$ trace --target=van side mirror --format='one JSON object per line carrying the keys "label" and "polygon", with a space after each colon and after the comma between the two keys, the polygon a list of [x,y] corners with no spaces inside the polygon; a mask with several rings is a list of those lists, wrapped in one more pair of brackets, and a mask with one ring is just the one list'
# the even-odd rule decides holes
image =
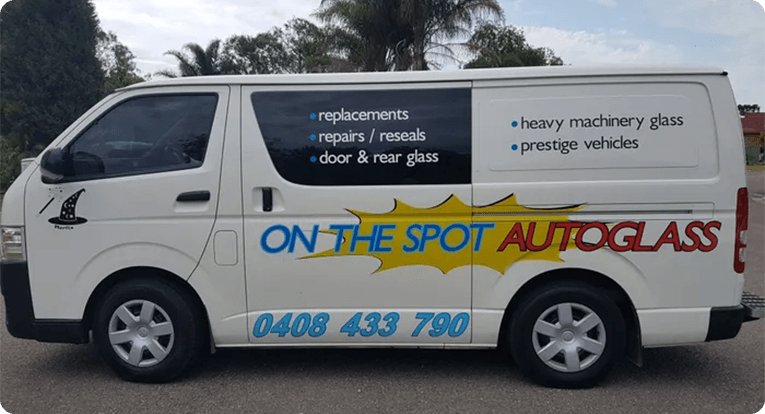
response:
{"label": "van side mirror", "polygon": [[60,148],[54,148],[47,151],[43,156],[41,160],[41,178],[43,183],[50,184],[54,184],[63,180],[68,172],[71,171],[71,159],[65,150]]}

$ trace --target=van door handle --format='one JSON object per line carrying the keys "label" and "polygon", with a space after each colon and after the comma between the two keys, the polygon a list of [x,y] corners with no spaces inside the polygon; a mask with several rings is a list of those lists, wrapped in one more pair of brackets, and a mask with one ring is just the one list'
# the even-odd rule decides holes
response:
{"label": "van door handle", "polygon": [[178,195],[176,201],[181,202],[206,201],[210,200],[210,191],[193,191],[191,192],[185,192]]}
{"label": "van door handle", "polygon": [[262,189],[263,199],[263,211],[266,212],[271,212],[273,209],[273,193],[272,188],[264,188]]}

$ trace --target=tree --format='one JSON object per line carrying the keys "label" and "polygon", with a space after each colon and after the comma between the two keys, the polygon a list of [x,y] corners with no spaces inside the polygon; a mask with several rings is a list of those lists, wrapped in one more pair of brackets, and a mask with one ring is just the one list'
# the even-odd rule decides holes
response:
{"label": "tree", "polygon": [[4,192],[18,175],[20,171],[20,163],[24,156],[22,149],[23,145],[23,139],[16,133],[11,133],[0,137],[0,192]]}
{"label": "tree", "polygon": [[15,134],[21,150],[31,155],[38,153],[61,132],[102,97],[104,76],[95,52],[98,32],[98,22],[93,5],[89,0],[15,0],[6,4],[0,13],[0,88],[2,92],[2,104],[0,108],[0,136],[6,138]]}
{"label": "tree", "polygon": [[233,73],[242,74],[269,74],[286,72],[291,63],[291,57],[282,42],[278,32],[272,31],[255,36],[237,35],[231,37],[225,41],[222,54],[223,66],[229,68]]}
{"label": "tree", "polygon": [[135,62],[135,55],[123,44],[119,41],[116,34],[110,31],[108,32],[100,31],[96,51],[96,55],[101,64],[105,76],[104,93],[108,94],[112,92],[116,89],[124,87],[147,80],[141,76]]}
{"label": "tree", "polygon": [[[222,44],[217,40],[213,40],[205,51],[200,46],[192,43],[187,44],[183,48],[192,55],[175,51],[166,52],[177,58],[181,76],[199,76],[219,74],[264,74],[357,71],[357,66],[347,60],[348,42],[344,32],[332,26],[320,27],[304,19],[295,18],[287,22],[282,28],[276,27],[269,31],[255,36],[235,35],[228,38]],[[157,74],[170,77],[179,76],[173,71],[162,71]]]}
{"label": "tree", "polygon": [[409,35],[397,44],[397,50],[402,50],[396,54],[398,59],[397,67],[404,68],[411,65],[411,70],[429,70],[429,64],[425,54],[439,52],[440,56],[448,59],[453,57],[453,52],[444,42],[462,35],[469,35],[473,25],[475,18],[488,18],[499,19],[503,17],[502,7],[494,0],[402,0],[401,17]]}
{"label": "tree", "polygon": [[387,71],[393,66],[392,52],[398,38],[402,36],[398,32],[400,28],[397,19],[400,0],[322,0],[321,7],[314,15],[325,23],[335,24],[345,33],[344,37],[349,59],[357,62],[363,71]]}
{"label": "tree", "polygon": [[476,56],[463,67],[468,68],[510,67],[525,66],[539,66],[562,65],[563,61],[558,57],[554,55],[551,49],[543,47],[534,48],[527,43],[522,30],[511,26],[501,26],[485,23],[478,28],[466,44],[467,49]]}
{"label": "tree", "polygon": [[357,40],[357,54],[360,58],[363,70],[367,71],[396,70],[427,70],[438,65],[432,58],[453,59],[454,53],[445,42],[469,33],[475,18],[501,19],[503,15],[501,7],[496,0],[322,0],[321,8],[314,14],[323,21],[337,24],[348,33],[349,37]]}
{"label": "tree", "polygon": [[347,56],[352,55],[350,46],[354,44],[354,40],[349,38],[345,32],[336,27],[330,25],[322,27],[317,26],[305,19],[296,18],[287,22],[282,30],[277,31],[284,46],[290,57],[290,65],[286,68],[288,73],[350,72],[358,71],[358,64],[349,60]]}
{"label": "tree", "polygon": [[[219,75],[223,74],[234,73],[235,69],[227,65],[225,61],[221,58],[221,41],[218,39],[214,39],[208,45],[206,49],[195,43],[188,43],[182,47],[182,51],[171,50],[165,53],[174,56],[178,61],[178,67],[180,74],[167,70],[157,71],[157,75],[173,78],[178,77]],[[185,53],[184,52],[190,53],[190,56]]]}
{"label": "tree", "polygon": [[760,111],[760,106],[756,104],[739,104],[738,107],[739,112],[742,117],[748,114],[755,113],[759,113]]}
{"label": "tree", "polygon": [[342,40],[344,33],[333,27],[320,27],[304,19],[296,18],[287,22],[283,28],[274,28],[270,31],[256,36],[233,36],[225,41],[222,58],[223,65],[230,73],[245,74],[294,73],[352,71],[357,68],[344,58],[345,50]]}

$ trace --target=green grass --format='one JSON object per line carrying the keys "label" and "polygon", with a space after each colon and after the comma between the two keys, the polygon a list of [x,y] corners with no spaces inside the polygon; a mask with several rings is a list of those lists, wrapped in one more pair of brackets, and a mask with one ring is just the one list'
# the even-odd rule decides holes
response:
{"label": "green grass", "polygon": [[750,165],[746,168],[750,171],[754,172],[765,171],[765,165]]}

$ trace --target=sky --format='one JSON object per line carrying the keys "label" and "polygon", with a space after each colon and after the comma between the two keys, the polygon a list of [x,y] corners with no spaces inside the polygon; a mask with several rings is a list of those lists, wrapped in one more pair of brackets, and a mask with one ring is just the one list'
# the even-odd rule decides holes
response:
{"label": "sky", "polygon": [[[550,47],[567,64],[575,66],[593,66],[627,64],[669,64],[715,66],[728,72],[738,104],[756,103],[765,109],[765,12],[762,5],[765,0],[499,0],[505,11],[505,23],[522,28],[530,45]],[[161,69],[176,69],[174,58],[163,53],[169,50],[180,50],[185,43],[192,42],[205,46],[214,38],[223,40],[234,34],[257,35],[294,17],[309,18],[319,5],[321,0],[133,0],[93,0],[103,30],[115,32],[120,40],[137,56],[138,68],[145,74],[152,74]],[[446,65],[445,70],[456,70],[456,64]]]}

